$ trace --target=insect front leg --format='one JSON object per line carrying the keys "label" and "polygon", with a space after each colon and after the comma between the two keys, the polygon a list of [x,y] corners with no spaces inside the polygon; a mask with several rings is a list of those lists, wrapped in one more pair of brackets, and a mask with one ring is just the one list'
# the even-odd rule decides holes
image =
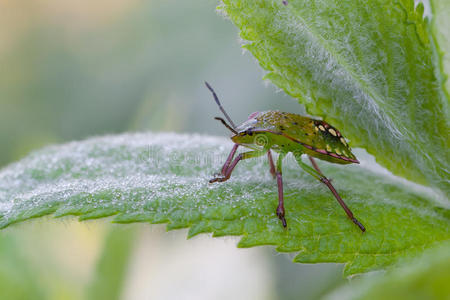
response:
{"label": "insect front leg", "polygon": [[241,153],[233,160],[226,170],[224,175],[223,176],[214,178],[209,181],[210,183],[217,182],[223,182],[229,179],[231,175],[232,172],[239,161],[250,158],[258,157],[263,155],[268,151],[266,150],[262,150],[260,151],[252,151]]}
{"label": "insect front leg", "polygon": [[312,157],[310,157],[311,162],[315,169],[312,168],[306,164],[302,162],[301,157],[297,155],[294,155],[300,167],[305,171],[323,183],[328,187],[335,197],[348,216],[360,229],[363,233],[366,230],[364,226],[355,218],[352,212],[345,203],[337,192],[333,185],[331,183],[329,179],[324,176],[320,170]]}
{"label": "insect front leg", "polygon": [[283,227],[287,227],[287,223],[285,219],[284,198],[283,188],[282,175],[282,161],[286,154],[282,152],[283,153],[280,153],[278,158],[276,168],[276,173],[275,171],[277,181],[278,191],[278,206],[276,211],[278,218],[282,221]]}
{"label": "insect front leg", "polygon": [[236,152],[239,145],[240,144],[234,144],[234,145],[225,162],[221,170],[221,171],[220,175],[225,176],[226,171],[228,168]]}

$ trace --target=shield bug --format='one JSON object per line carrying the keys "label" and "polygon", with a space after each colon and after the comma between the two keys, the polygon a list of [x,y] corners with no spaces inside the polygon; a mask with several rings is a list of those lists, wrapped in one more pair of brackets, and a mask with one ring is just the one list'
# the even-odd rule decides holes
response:
{"label": "shield bug", "polygon": [[[278,193],[278,205],[276,213],[283,226],[287,226],[285,215],[282,176],[282,160],[289,152],[293,152],[295,159],[301,168],[328,187],[351,220],[364,232],[366,228],[354,216],[352,212],[344,202],[328,178],[324,176],[314,160],[316,158],[333,163],[342,164],[359,163],[349,147],[345,139],[338,130],[326,122],[314,119],[296,114],[276,111],[256,112],[250,114],[249,119],[239,126],[236,126],[223,108],[215,92],[209,84],[205,82],[208,89],[212,92],[214,99],[227,120],[229,124],[223,119],[219,117],[214,117],[233,133],[231,139],[234,145],[219,174],[218,174],[208,182],[223,182],[229,179],[233,170],[239,161],[246,159],[267,155],[272,176],[277,179]],[[239,146],[243,146],[253,150],[241,153],[234,157]],[[307,154],[313,167],[304,163],[301,159],[302,154]],[[272,151],[279,153],[277,161],[275,164],[272,157]]]}

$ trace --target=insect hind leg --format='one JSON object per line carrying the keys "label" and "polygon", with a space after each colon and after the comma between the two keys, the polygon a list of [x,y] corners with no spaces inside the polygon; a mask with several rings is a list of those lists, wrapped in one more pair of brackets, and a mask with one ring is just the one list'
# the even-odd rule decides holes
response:
{"label": "insect hind leg", "polygon": [[284,197],[283,189],[282,174],[282,161],[286,154],[282,152],[282,153],[279,154],[276,167],[276,173],[275,171],[277,181],[278,193],[278,204],[276,212],[279,219],[282,221],[283,227],[287,228],[287,223],[285,218]]}
{"label": "insect hind leg", "polygon": [[313,158],[309,156],[309,158],[314,168],[314,169],[302,162],[301,156],[294,155],[297,162],[302,169],[326,185],[335,197],[338,202],[344,210],[349,218],[351,219],[353,223],[359,227],[362,232],[366,230],[363,224],[356,219],[350,209],[345,203],[340,196],[334,187],[329,179],[324,176],[315,162]]}

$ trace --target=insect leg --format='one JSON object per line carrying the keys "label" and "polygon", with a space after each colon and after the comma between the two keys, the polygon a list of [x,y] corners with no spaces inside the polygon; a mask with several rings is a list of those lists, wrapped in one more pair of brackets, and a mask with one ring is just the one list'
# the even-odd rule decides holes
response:
{"label": "insect leg", "polygon": [[222,177],[218,177],[214,178],[209,181],[210,183],[217,182],[223,182],[229,179],[231,175],[232,172],[239,161],[242,160],[261,156],[265,154],[267,150],[262,150],[260,151],[252,151],[241,153],[234,159],[226,170],[224,175]]}
{"label": "insect leg", "polygon": [[221,174],[224,176],[230,164],[230,163],[234,156],[236,152],[239,145],[235,143],[228,157],[221,170]]}
{"label": "insect leg", "polygon": [[276,175],[278,190],[278,206],[276,211],[278,218],[282,221],[283,227],[287,227],[287,224],[285,219],[284,198],[283,190],[282,173],[282,161],[286,154],[284,153],[280,153],[277,161],[276,170]]}
{"label": "insect leg", "polygon": [[268,157],[270,168],[270,172],[273,178],[275,179],[276,177],[275,165],[274,164],[271,152],[272,151],[268,150]]}
{"label": "insect leg", "polygon": [[320,175],[324,176],[323,174],[319,168],[316,162],[313,157],[312,157],[308,155],[308,157],[311,163],[314,168]]}
{"label": "insect leg", "polygon": [[360,229],[363,233],[365,231],[365,227],[355,218],[352,212],[345,203],[337,192],[333,185],[331,184],[330,180],[323,175],[315,164],[315,161],[310,159],[313,164],[313,166],[317,167],[317,170],[314,169],[302,162],[301,158],[300,157],[296,157],[296,159],[298,163],[303,169],[305,171],[323,183],[328,187],[335,197],[348,216]]}
{"label": "insect leg", "polygon": [[[214,175],[215,179],[217,177],[224,177],[227,169],[228,169],[229,165],[235,154],[239,145],[238,144],[234,144],[234,145],[225,162],[222,168],[220,173],[215,173]],[[213,180],[212,178],[210,181]]]}

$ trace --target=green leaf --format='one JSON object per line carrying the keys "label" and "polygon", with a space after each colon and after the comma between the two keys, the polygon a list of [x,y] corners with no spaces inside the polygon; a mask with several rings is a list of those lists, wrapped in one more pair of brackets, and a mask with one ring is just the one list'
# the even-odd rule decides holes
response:
{"label": "green leaf", "polygon": [[36,281],[35,274],[36,270],[24,254],[20,243],[20,239],[13,235],[3,233],[0,237],[0,299],[48,299],[48,292]]}
{"label": "green leaf", "polygon": [[449,137],[450,125],[448,100],[443,88],[443,76],[440,71],[440,63],[436,45],[428,24],[422,17],[423,5],[414,6],[413,0],[376,0],[372,1],[354,0],[288,0],[287,6],[280,0],[224,0],[221,8],[240,30],[240,35],[245,43],[243,47],[252,53],[267,72],[266,78],[305,105],[308,112],[322,117],[339,128],[345,136],[351,139],[352,145],[365,148],[378,162],[395,174],[416,182],[434,187],[446,195],[450,194],[450,141]]}
{"label": "green leaf", "polygon": [[232,146],[226,139],[197,135],[153,134],[125,134],[116,136],[106,136],[43,149],[0,171],[0,226],[5,227],[13,223],[50,214],[57,216],[77,215],[82,220],[113,216],[113,222],[125,223],[136,222],[167,223],[167,230],[189,227],[189,237],[202,233],[212,232],[213,236],[242,235],[238,247],[250,247],[260,245],[274,245],[280,252],[298,252],[295,262],[335,262],[346,263],[345,274],[349,275],[391,265],[401,258],[412,256],[437,243],[450,238],[450,211],[435,204],[434,196],[391,176],[382,175],[371,170],[371,164],[360,157],[362,164],[343,166],[325,163],[320,165],[324,173],[333,179],[333,183],[343,198],[367,229],[364,234],[350,221],[327,188],[299,168],[291,154],[285,158],[283,173],[288,229],[283,229],[275,213],[277,205],[277,188],[265,159],[246,160],[239,164],[230,180],[223,183],[209,184],[208,179],[219,170]]}
{"label": "green leaf", "polygon": [[419,259],[413,260],[403,264],[401,268],[391,270],[385,274],[375,274],[350,283],[351,284],[334,292],[326,299],[430,299],[448,299],[450,292],[450,244],[447,243],[435,249],[430,249]]}
{"label": "green leaf", "polygon": [[98,263],[95,276],[88,289],[87,299],[111,299],[109,300],[119,299],[123,288],[129,258],[132,253],[133,243],[135,236],[135,228],[120,228],[114,227],[110,229],[104,243],[103,252]]}
{"label": "green leaf", "polygon": [[448,74],[450,74],[450,10],[450,1],[444,0],[431,0],[430,3],[432,7],[433,18],[432,21],[432,26],[433,34],[437,42],[438,47],[438,51],[441,57],[441,68],[446,75],[445,77],[446,81],[446,87],[447,97],[450,90],[450,80],[448,80]]}

